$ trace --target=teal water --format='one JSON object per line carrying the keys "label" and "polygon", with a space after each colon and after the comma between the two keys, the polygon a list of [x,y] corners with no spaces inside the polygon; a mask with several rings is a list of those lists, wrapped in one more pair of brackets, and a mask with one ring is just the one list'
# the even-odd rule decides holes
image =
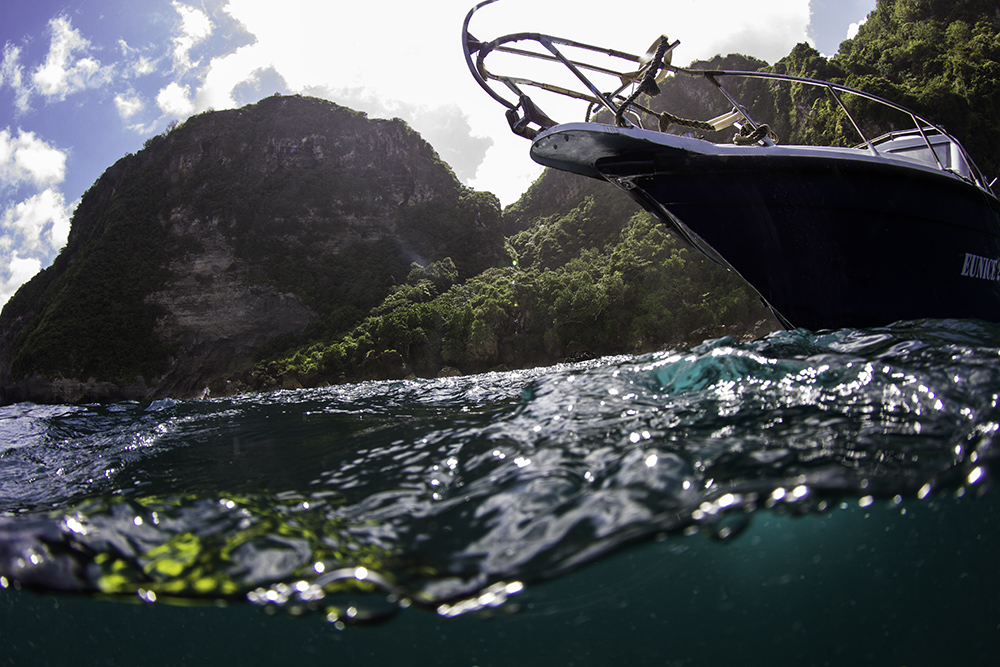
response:
{"label": "teal water", "polygon": [[1000,327],[973,322],[926,321],[862,331],[782,332],[749,344],[717,339],[688,350],[462,378],[371,383],[207,401],[79,407],[19,405],[0,408],[0,664],[242,664],[585,665],[619,662],[642,665],[889,665],[991,664],[1000,645],[999,500],[991,489],[1000,419]]}

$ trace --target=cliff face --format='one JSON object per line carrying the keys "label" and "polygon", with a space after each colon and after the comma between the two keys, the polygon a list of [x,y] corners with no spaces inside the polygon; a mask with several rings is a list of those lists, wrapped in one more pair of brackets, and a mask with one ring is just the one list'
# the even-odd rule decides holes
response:
{"label": "cliff face", "polygon": [[272,352],[345,332],[407,276],[413,262],[423,265],[451,256],[462,279],[496,263],[502,244],[499,206],[494,196],[465,189],[427,143],[400,120],[380,121],[318,99],[275,96],[243,109],[202,114],[149,141],[143,151],[120,159],[86,192],[74,216],[68,244],[53,265],[25,285],[6,305],[0,317],[0,403],[23,401],[75,403],[88,401],[200,396],[209,384],[248,367],[263,348]]}
{"label": "cliff face", "polygon": [[179,256],[169,264],[171,279],[161,290],[151,293],[147,299],[163,313],[155,327],[156,335],[163,340],[177,341],[178,347],[169,371],[154,389],[158,395],[189,396],[202,394],[212,381],[228,372],[232,364],[247,356],[278,335],[301,333],[318,316],[295,294],[256,282],[246,263],[238,260],[232,246],[214,224],[179,214],[172,220],[174,233],[184,238],[198,239],[203,246],[200,251]]}

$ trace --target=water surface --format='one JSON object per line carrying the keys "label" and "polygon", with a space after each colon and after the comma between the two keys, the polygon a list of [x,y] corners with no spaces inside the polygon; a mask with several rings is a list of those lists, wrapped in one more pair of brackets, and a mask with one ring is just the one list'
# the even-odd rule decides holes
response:
{"label": "water surface", "polygon": [[84,652],[109,664],[133,664],[136,650],[154,663],[374,660],[395,664],[586,664],[626,660],[639,664],[931,664],[992,659],[1000,645],[997,496],[990,492],[1000,421],[1000,327],[967,321],[919,321],[881,329],[778,333],[748,344],[716,339],[691,349],[463,378],[370,383],[206,401],[80,407],[19,405],[0,409],[0,621],[9,629],[6,664],[53,663]]}

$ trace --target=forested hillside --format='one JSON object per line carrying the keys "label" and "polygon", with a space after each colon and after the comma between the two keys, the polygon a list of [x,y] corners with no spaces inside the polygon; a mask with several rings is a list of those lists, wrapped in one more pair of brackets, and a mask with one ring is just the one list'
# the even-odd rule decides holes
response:
{"label": "forested hillside", "polygon": [[[521,200],[504,211],[508,221],[525,229],[507,238],[508,262],[461,283],[454,283],[454,269],[447,260],[427,267],[414,266],[409,278],[351,334],[331,343],[320,342],[241,377],[246,384],[285,386],[335,380],[437,374],[444,365],[454,372],[476,372],[498,367],[521,367],[602,355],[650,351],[725,335],[740,337],[758,335],[778,327],[769,312],[743,280],[685,247],[683,243],[609,184],[548,170]],[[567,207],[551,204],[570,193],[575,205]],[[532,211],[532,224],[517,222],[528,211]]]}
{"label": "forested hillside", "polygon": [[[777,326],[749,288],[736,277],[690,251],[619,192],[603,184],[549,171],[517,202],[503,211],[510,265],[491,269],[463,284],[451,285],[416,267],[409,280],[353,332],[340,340],[319,342],[260,367],[254,382],[297,384],[297,379],[433,372],[442,363],[472,372],[500,364],[544,363],[586,354],[638,351],[680,344],[710,335],[753,335]],[[926,115],[956,134],[987,174],[1000,173],[1000,131],[991,120],[997,117],[1000,83],[1000,5],[994,0],[881,0],[855,38],[844,42],[832,60],[803,43],[775,65],[738,55],[720,56],[692,67],[710,69],[761,69],[838,82],[883,96]],[[732,84],[732,89],[784,143],[855,145],[861,140],[841,110],[823,91],[753,80]],[[650,106],[685,118],[706,119],[730,110],[729,102],[702,80],[671,76]],[[847,106],[865,120],[863,130],[873,136],[908,123],[910,118],[871,113],[863,99],[846,97]],[[734,130],[708,138],[726,142]],[[438,266],[431,273],[445,275]]]}

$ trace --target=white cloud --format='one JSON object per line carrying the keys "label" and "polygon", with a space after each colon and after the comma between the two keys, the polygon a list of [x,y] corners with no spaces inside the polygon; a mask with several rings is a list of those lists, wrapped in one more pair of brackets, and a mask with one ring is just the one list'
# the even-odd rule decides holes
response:
{"label": "white cloud", "polygon": [[2,63],[0,61],[0,88],[6,84],[13,89],[15,96],[15,107],[21,113],[27,113],[30,109],[31,88],[24,83],[24,71],[19,61],[21,52],[19,48],[8,43],[4,46]]}
{"label": "white cloud", "polygon": [[858,22],[854,22],[849,25],[846,36],[847,39],[852,39],[858,35],[861,26],[867,21],[867,17]]}
{"label": "white cloud", "polygon": [[[698,58],[706,59],[718,54],[727,55],[733,53],[750,55],[772,63],[787,55],[796,43],[813,43],[808,31],[811,19],[809,3],[802,0],[770,0],[766,5],[755,6],[754,11],[742,13],[742,25],[733,25],[713,36],[698,35],[699,40],[709,37]],[[732,10],[738,12],[743,3],[723,0],[723,4],[733,5]],[[676,36],[687,43],[683,33]]]}
{"label": "white cloud", "polygon": [[[8,127],[0,130],[0,196],[17,196],[24,188],[33,188],[40,191],[16,203],[0,197],[0,307],[23,284],[42,268],[44,262],[50,261],[54,252],[66,244],[70,228],[70,208],[66,204],[64,196],[55,186],[63,182],[66,176],[67,153],[46,142],[33,132],[27,132],[19,128],[15,133]],[[12,83],[7,77],[13,69],[10,65],[11,49],[6,49],[3,82]]]}
{"label": "white cloud", "polygon": [[62,193],[49,188],[9,208],[4,212],[2,224],[7,234],[19,239],[17,250],[44,254],[62,247],[67,242],[70,226],[70,213]]}
{"label": "white cloud", "polygon": [[[21,258],[16,250],[8,257],[0,258],[0,276],[8,276],[0,280],[0,307],[2,307],[19,288],[41,270],[41,261],[35,258]],[[0,241],[0,246],[4,245]]]}
{"label": "white cloud", "polygon": [[144,76],[152,73],[156,71],[156,66],[155,62],[144,56],[140,56],[138,60],[133,64],[132,71],[137,76]]}
{"label": "white cloud", "polygon": [[65,179],[67,155],[30,132],[18,130],[16,135],[7,128],[0,131],[0,194],[12,192],[16,193],[24,186],[37,188],[41,191],[17,203],[0,200],[0,234],[0,304],[4,303],[17,289],[41,268],[43,260],[48,261],[54,253],[65,245],[70,229],[71,207],[67,206],[64,195],[55,187]]}
{"label": "white cloud", "polygon": [[100,62],[90,57],[75,59],[77,53],[90,51],[90,42],[74,29],[66,16],[59,16],[49,21],[49,29],[51,36],[51,43],[49,52],[44,63],[34,70],[32,78],[36,91],[45,97],[61,101],[71,94],[91,88],[98,88],[111,80],[111,68],[101,66]]}
{"label": "white cloud", "polygon": [[133,48],[123,39],[119,39],[119,49],[126,60],[129,61],[123,68],[124,76],[139,77],[154,73],[157,67],[157,61],[142,54],[139,49]]}
{"label": "white cloud", "polygon": [[190,98],[190,86],[173,82],[162,88],[156,98],[158,106],[166,115],[179,117],[183,117],[189,115],[195,111],[195,107]]}
{"label": "white cloud", "polygon": [[117,94],[114,100],[120,116],[123,120],[127,120],[143,110],[144,106],[142,100],[136,95],[127,96],[122,94]]}
{"label": "white cloud", "polygon": [[45,187],[62,182],[65,178],[67,154],[41,140],[32,132],[25,132],[19,129],[16,137],[12,135],[9,128],[0,130],[0,191],[6,187],[16,187],[23,183],[31,183],[38,187]]}
{"label": "white cloud", "polygon": [[237,104],[233,94],[234,89],[240,84],[252,80],[256,72],[269,68],[271,64],[255,45],[238,48],[235,52],[212,60],[207,70],[201,87],[198,92],[198,107],[204,109],[210,108],[219,109],[234,108]]}
{"label": "white cloud", "polygon": [[72,206],[67,206],[63,194],[53,188],[49,188],[6,209],[0,217],[0,229],[4,230],[0,241],[0,307],[26,282],[42,269],[43,263],[51,260],[53,254],[65,245],[69,236]]}
{"label": "white cloud", "polygon": [[175,67],[178,71],[183,72],[198,66],[199,62],[192,63],[190,59],[190,52],[192,48],[207,38],[212,32],[213,26],[208,16],[202,10],[180,3],[175,0],[171,3],[181,18],[180,33],[173,38],[174,48],[173,54]]}

